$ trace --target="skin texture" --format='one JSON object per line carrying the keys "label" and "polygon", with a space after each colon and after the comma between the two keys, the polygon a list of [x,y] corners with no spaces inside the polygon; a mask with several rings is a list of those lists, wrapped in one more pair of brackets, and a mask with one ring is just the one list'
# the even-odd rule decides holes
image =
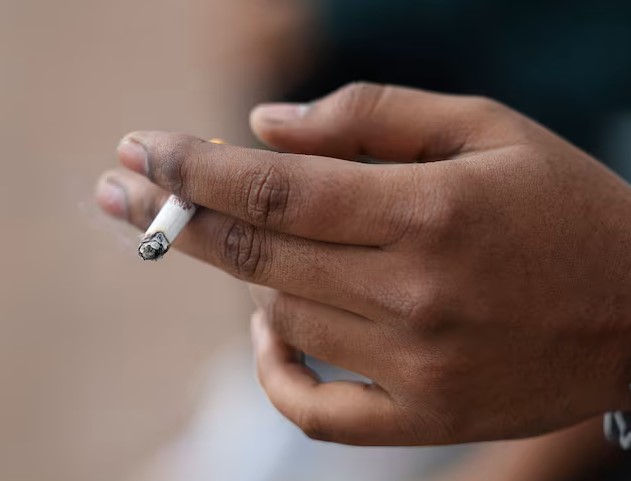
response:
{"label": "skin texture", "polygon": [[602,436],[602,419],[594,419],[570,428],[547,435],[524,440],[497,442],[480,447],[473,457],[441,474],[431,481],[591,481],[609,479],[607,472],[623,459],[623,452],[612,448]]}
{"label": "skin texture", "polygon": [[[171,191],[202,207],[175,246],[252,284],[259,311],[253,317],[253,336],[261,384],[276,407],[312,438],[351,444],[413,445],[453,443],[525,437],[563,428],[608,410],[630,408],[628,347],[631,301],[630,230],[631,192],[628,186],[594,159],[530,120],[500,104],[484,98],[443,95],[389,86],[352,84],[309,106],[265,105],[254,110],[251,121],[256,134],[280,153],[211,144],[186,134],[136,131],[123,139],[118,152],[125,170],[105,173],[96,195],[105,210],[145,229]],[[301,351],[372,379],[370,384],[342,382],[322,383],[301,362]],[[363,155],[384,161],[376,166],[352,161]]]}

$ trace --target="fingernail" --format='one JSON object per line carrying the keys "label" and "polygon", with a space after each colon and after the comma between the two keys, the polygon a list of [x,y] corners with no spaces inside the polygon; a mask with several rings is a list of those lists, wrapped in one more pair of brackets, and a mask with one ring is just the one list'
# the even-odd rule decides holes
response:
{"label": "fingernail", "polygon": [[121,219],[127,219],[127,204],[126,193],[123,187],[110,178],[106,177],[98,183],[95,196],[98,203],[102,209],[112,216]]}
{"label": "fingernail", "polygon": [[148,155],[146,149],[136,140],[130,137],[125,137],[120,143],[118,147],[118,154],[122,164],[126,167],[134,171],[143,175],[147,175],[149,170],[148,161]]}
{"label": "fingernail", "polygon": [[282,123],[291,122],[304,118],[309,109],[309,105],[304,104],[275,103],[277,104],[264,104],[257,107],[255,114],[262,121],[268,123],[274,123],[278,124]]}

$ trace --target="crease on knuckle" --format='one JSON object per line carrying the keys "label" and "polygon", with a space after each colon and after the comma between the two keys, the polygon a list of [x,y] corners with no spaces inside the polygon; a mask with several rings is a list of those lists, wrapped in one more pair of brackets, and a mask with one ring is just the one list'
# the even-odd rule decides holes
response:
{"label": "crease on knuckle", "polygon": [[329,324],[313,316],[298,299],[290,295],[279,292],[267,307],[267,315],[273,330],[277,335],[294,348],[302,350],[308,347],[309,352],[316,352],[325,359],[331,356],[335,348],[330,342],[333,337]]}
{"label": "crease on knuckle", "polygon": [[[454,428],[454,423],[444,408],[434,408],[429,402],[418,401],[414,403],[398,404],[397,408],[399,412],[397,419],[399,427],[403,433],[411,438],[416,444],[421,445],[448,444],[456,442],[459,438],[458,434]],[[424,396],[425,401],[431,396]],[[448,405],[448,401],[443,406]]]}
{"label": "crease on knuckle", "polygon": [[383,323],[389,325],[400,326],[408,320],[413,318],[416,306],[416,300],[409,291],[410,291],[399,278],[399,282],[395,282],[390,285],[376,294],[375,299],[377,311],[383,313],[380,319]]}
{"label": "crease on knuckle", "polygon": [[268,263],[268,257],[265,251],[265,239],[258,231],[256,227],[238,220],[234,220],[228,227],[224,238],[223,255],[225,261],[237,277],[245,279],[261,281],[265,276],[265,267]]}
{"label": "crease on knuckle", "polygon": [[299,414],[296,420],[297,425],[308,438],[319,441],[331,441],[333,438],[333,434],[320,417],[309,410],[303,409]]}
{"label": "crease on knuckle", "polygon": [[463,230],[468,224],[467,204],[460,194],[448,188],[434,189],[430,195],[425,195],[426,201],[419,206],[416,214],[417,224],[414,229],[421,234],[419,238],[426,247],[432,246],[441,249],[446,250],[463,237]]}
{"label": "crease on knuckle", "polygon": [[347,85],[338,90],[335,96],[337,101],[336,107],[346,118],[353,119],[368,119],[374,116],[389,91],[390,87],[373,83],[363,82],[354,82]]}
{"label": "crease on knuckle", "polygon": [[290,183],[286,176],[276,166],[272,166],[265,171],[255,174],[251,179],[248,185],[245,207],[246,211],[246,218],[254,224],[263,226],[282,223],[286,215],[290,193]]}
{"label": "crease on knuckle", "polygon": [[442,287],[439,282],[430,282],[416,288],[416,302],[411,306],[408,319],[415,325],[417,332],[425,338],[429,338],[444,337],[449,332],[455,328],[457,322],[450,311],[450,307],[453,303],[448,298],[448,294]]}
{"label": "crease on knuckle", "polygon": [[496,136],[501,140],[505,137],[499,134],[513,124],[517,116],[509,115],[510,109],[500,102],[484,96],[466,96],[458,99],[457,98],[459,115],[462,119],[469,119],[460,123],[458,128],[453,129],[450,137],[456,145],[451,151],[450,155],[465,155],[479,150],[486,144],[484,139],[489,136],[489,128],[497,133],[490,136],[494,138],[492,146],[497,142]]}
{"label": "crease on knuckle", "polygon": [[[392,205],[389,209],[391,213],[389,218],[390,224],[386,227],[389,233],[388,240],[382,247],[384,248],[394,246],[408,239],[414,239],[418,236],[419,230],[416,220],[416,213],[417,209],[411,208],[408,205],[404,207],[397,203]],[[415,204],[413,199],[411,205]]]}
{"label": "crease on knuckle", "polygon": [[457,442],[462,440],[462,433],[468,422],[460,408],[466,407],[466,403],[461,403],[457,396],[458,390],[454,391],[453,384],[451,361],[439,353],[418,355],[417,348],[416,359],[408,369],[402,381],[409,392],[415,395],[392,399],[399,414],[397,418],[401,429],[419,443],[440,444]]}
{"label": "crease on knuckle", "polygon": [[[410,187],[405,191],[409,193],[410,197],[408,202],[394,202],[390,209],[394,234],[392,242],[388,243],[388,246],[400,243],[412,243],[415,247],[419,240],[423,241],[427,236],[427,230],[428,224],[433,225],[434,217],[441,206],[444,189],[437,187],[435,182],[431,182],[431,167],[426,164],[414,164],[409,171],[409,176]],[[397,195],[392,195],[393,199],[398,199]]]}
{"label": "crease on knuckle", "polygon": [[396,290],[392,290],[385,302],[387,303],[386,315],[388,319],[387,323],[397,329],[425,339],[443,337],[458,327],[458,320],[455,313],[458,307],[458,301],[453,299],[451,287],[444,287],[447,283],[443,280],[434,278],[429,272],[424,279],[416,277],[406,285],[402,285]]}

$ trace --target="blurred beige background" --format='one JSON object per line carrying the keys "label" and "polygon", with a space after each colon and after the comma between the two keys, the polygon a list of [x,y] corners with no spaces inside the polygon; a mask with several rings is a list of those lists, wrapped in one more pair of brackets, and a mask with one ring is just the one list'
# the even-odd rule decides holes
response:
{"label": "blurred beige background", "polygon": [[[115,148],[122,135],[136,129],[177,130],[242,145],[255,145],[247,124],[249,108],[261,101],[278,99],[286,88],[310,74],[318,42],[317,0],[0,0],[0,143],[2,150],[0,189],[0,481],[312,481],[329,480],[366,481],[427,479],[435,466],[454,464],[462,448],[364,449],[311,442],[273,410],[256,384],[249,354],[248,318],[252,308],[244,286],[213,268],[173,252],[161,263],[141,263],[136,254],[139,233],[100,214],[91,196],[99,173],[116,166]],[[612,120],[610,157],[628,177],[629,115]],[[405,1],[382,7],[396,11]],[[449,15],[446,35],[454,30]]]}
{"label": "blurred beige background", "polygon": [[218,347],[247,340],[250,305],[243,285],[214,269],[175,253],[161,263],[143,264],[135,255],[137,232],[103,217],[90,197],[98,174],[116,164],[114,150],[120,136],[134,129],[182,130],[206,137],[222,137],[232,143],[253,144],[247,125],[248,109],[257,102],[277,96],[282,86],[299,78],[306,57],[309,12],[301,2],[254,0],[0,0],[0,141],[2,145],[0,296],[0,479],[16,481],[127,480],[184,430],[195,413],[207,370]]}

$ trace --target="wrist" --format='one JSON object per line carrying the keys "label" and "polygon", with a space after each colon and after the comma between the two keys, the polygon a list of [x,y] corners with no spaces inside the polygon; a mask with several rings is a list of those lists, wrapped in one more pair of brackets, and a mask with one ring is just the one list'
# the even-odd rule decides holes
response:
{"label": "wrist", "polygon": [[611,387],[606,406],[604,406],[607,411],[631,411],[631,350],[629,344],[631,340],[631,334],[626,330],[620,332],[620,336],[616,343],[610,346],[606,346],[604,354],[611,373]]}
{"label": "wrist", "polygon": [[[611,248],[603,247],[603,254],[608,261],[604,266],[605,276],[601,281],[605,288],[600,290],[599,309],[601,313],[598,319],[593,319],[601,325],[599,337],[601,341],[598,346],[601,367],[599,375],[608,380],[608,389],[604,390],[606,404],[604,408],[608,411],[617,410],[631,410],[631,246],[631,222],[620,222],[620,215],[615,215],[605,223]],[[625,204],[625,218],[631,210],[631,197],[625,195],[625,201],[619,203],[618,208]]]}
{"label": "wrist", "polygon": [[[606,411],[625,410],[631,410],[631,321],[631,308],[629,308],[624,315],[617,316],[611,320],[612,332],[609,342],[604,342],[599,347],[602,360],[602,374],[605,379],[609,379],[609,388],[605,406]],[[631,284],[629,284],[627,292],[631,293]]]}

